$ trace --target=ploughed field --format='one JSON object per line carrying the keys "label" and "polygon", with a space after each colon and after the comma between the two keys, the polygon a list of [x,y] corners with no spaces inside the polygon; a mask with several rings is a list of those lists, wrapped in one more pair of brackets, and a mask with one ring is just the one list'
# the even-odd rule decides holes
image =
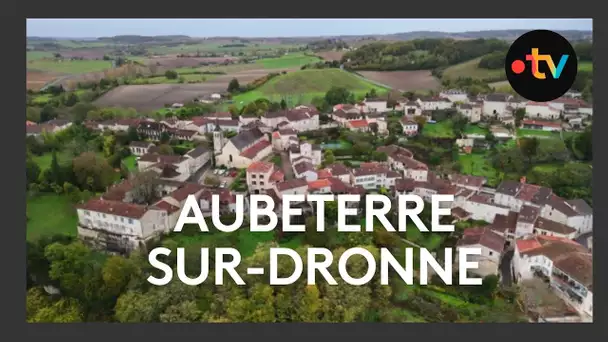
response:
{"label": "ploughed field", "polygon": [[244,85],[268,74],[270,71],[263,69],[254,69],[252,70],[245,70],[224,75],[218,75],[205,82],[193,84],[160,84],[138,85],[126,85],[120,86],[110,91],[95,101],[95,105],[106,107],[130,107],[140,111],[150,111],[162,108],[167,104],[180,103],[184,103],[211,93],[221,92],[225,92],[231,79],[236,78],[240,84]]}
{"label": "ploughed field", "polygon": [[430,71],[424,70],[417,70],[415,71],[358,71],[359,74],[368,79],[381,84],[385,85],[403,92],[421,90],[434,90],[439,88],[441,84],[438,79],[433,76]]}

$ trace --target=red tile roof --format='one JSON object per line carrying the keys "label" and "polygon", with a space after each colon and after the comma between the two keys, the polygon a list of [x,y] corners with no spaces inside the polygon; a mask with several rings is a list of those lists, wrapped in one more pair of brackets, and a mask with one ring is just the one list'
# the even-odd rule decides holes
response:
{"label": "red tile roof", "polygon": [[353,128],[361,128],[368,127],[369,124],[367,120],[353,120],[348,122],[348,124]]}
{"label": "red tile roof", "polygon": [[188,197],[188,195],[194,194],[206,188],[206,187],[196,183],[186,183],[184,186],[174,191],[169,196],[180,202],[184,200]]}
{"label": "red tile roof", "polygon": [[308,188],[314,190],[315,190],[327,187],[331,187],[332,183],[329,179],[320,179],[314,181],[308,182]]}
{"label": "red tile roof", "polygon": [[284,174],[280,170],[276,170],[270,177],[270,180],[276,182],[280,182],[284,181]]}
{"label": "red tile roof", "polygon": [[271,146],[271,143],[267,140],[261,140],[249,148],[244,151],[240,154],[243,157],[247,158],[252,159],[260,152],[269,146]]}
{"label": "red tile roof", "polygon": [[266,173],[274,169],[274,164],[268,162],[260,161],[256,161],[254,162],[248,166],[247,171],[247,172]]}
{"label": "red tile roof", "polygon": [[319,179],[328,178],[332,176],[331,170],[327,169],[322,169],[317,172],[317,175]]}
{"label": "red tile roof", "polygon": [[465,246],[476,245],[478,244],[497,252],[502,252],[506,241],[504,237],[496,233],[490,229],[484,227],[482,228],[469,228],[464,231],[462,238],[458,241],[457,246]]}
{"label": "red tile roof", "polygon": [[87,202],[83,204],[76,206],[76,208],[86,210],[108,214],[131,218],[138,219],[145,215],[148,210],[146,206],[129,203],[118,201],[113,201],[98,199],[92,199]]}
{"label": "red tile roof", "polygon": [[523,119],[522,124],[527,125],[544,126],[549,127],[560,128],[561,126],[561,124],[560,123],[544,121],[536,120],[524,120]]}
{"label": "red tile roof", "polygon": [[163,200],[161,200],[153,205],[153,207],[160,210],[167,211],[168,214],[171,214],[180,210],[180,208],[169,203]]}
{"label": "red tile roof", "polygon": [[287,190],[292,189],[308,186],[307,180],[300,178],[299,179],[295,179],[287,180],[283,182],[277,184],[277,188],[279,191],[283,191]]}

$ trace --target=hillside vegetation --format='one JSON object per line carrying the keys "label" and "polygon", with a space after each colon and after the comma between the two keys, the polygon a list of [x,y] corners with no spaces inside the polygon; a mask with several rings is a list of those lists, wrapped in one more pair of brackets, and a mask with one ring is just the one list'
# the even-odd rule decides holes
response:
{"label": "hillside vegetation", "polygon": [[275,77],[257,89],[238,95],[233,98],[235,104],[246,103],[253,101],[260,98],[266,98],[272,101],[279,101],[284,98],[287,102],[294,102],[305,103],[310,102],[313,97],[322,96],[333,87],[343,88],[357,95],[361,95],[374,89],[380,93],[384,92],[388,89],[373,84],[348,72],[338,69],[309,69],[289,73]]}
{"label": "hillside vegetation", "polygon": [[495,51],[508,49],[508,42],[496,39],[457,40],[449,39],[418,39],[404,42],[376,42],[365,45],[354,51],[347,52],[343,57],[346,67],[355,70],[375,70],[379,71],[402,70],[427,70],[445,67],[483,56]]}

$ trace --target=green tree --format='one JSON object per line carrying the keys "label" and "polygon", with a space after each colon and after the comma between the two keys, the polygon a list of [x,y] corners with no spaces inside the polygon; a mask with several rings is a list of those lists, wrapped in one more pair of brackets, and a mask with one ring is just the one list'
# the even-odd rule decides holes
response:
{"label": "green tree", "polygon": [[165,131],[166,132],[162,132],[160,136],[160,141],[159,139],[160,144],[168,144],[170,142],[171,138],[170,134],[169,133]]}
{"label": "green tree", "polygon": [[335,161],[335,157],[332,150],[326,150],[324,153],[324,162],[327,164],[333,164]]}
{"label": "green tree", "polygon": [[317,221],[316,216],[311,216],[306,218],[305,229],[306,227],[305,234],[305,243],[315,247],[321,247],[325,246],[326,238],[323,232],[317,232]]}
{"label": "green tree", "polygon": [[41,121],[41,111],[40,109],[36,107],[32,107],[28,106],[26,109],[26,120],[38,123],[39,122]]}
{"label": "green tree", "polygon": [[174,153],[174,151],[171,145],[166,144],[162,144],[158,146],[158,153],[164,155],[173,155]]}
{"label": "green tree", "polygon": [[83,314],[80,306],[76,300],[71,298],[62,298],[50,306],[44,307],[38,310],[34,316],[28,321],[34,323],[68,323],[83,322]]}
{"label": "green tree", "polygon": [[127,138],[129,142],[138,141],[140,140],[140,138],[136,128],[131,126],[131,127],[128,128],[127,133]]}
{"label": "green tree", "polygon": [[326,92],[325,97],[325,101],[329,104],[327,105],[333,106],[339,104],[347,103],[349,98],[351,94],[346,88],[342,87],[337,87],[333,86]]}
{"label": "green tree", "polygon": [[233,78],[229,83],[227,90],[228,92],[233,93],[238,92],[240,89],[240,85],[237,79],[235,78]]}
{"label": "green tree", "polygon": [[103,141],[103,152],[105,157],[107,158],[111,156],[115,153],[116,143],[116,137],[112,134],[104,136]]}
{"label": "green tree", "polygon": [[118,295],[124,291],[129,283],[131,277],[137,270],[131,260],[120,256],[111,256],[105,261],[102,271],[102,277],[105,285],[111,293]]}
{"label": "green tree", "polygon": [[50,306],[51,302],[49,297],[42,287],[33,287],[28,290],[26,296],[26,317],[28,320],[33,318],[40,310],[46,307]]}
{"label": "green tree", "polygon": [[520,150],[523,155],[528,161],[528,165],[532,165],[532,160],[537,154],[540,142],[538,138],[534,137],[524,137],[519,140],[519,144]]}
{"label": "green tree", "polygon": [[82,189],[88,189],[92,191],[104,191],[107,186],[111,185],[114,179],[114,170],[105,159],[102,158],[91,152],[87,152],[73,159],[72,163],[76,184]]}
{"label": "green tree", "polygon": [[200,321],[202,316],[202,312],[198,309],[196,301],[186,301],[176,305],[172,305],[167,308],[164,313],[160,314],[160,321],[167,323],[182,323],[195,322]]}
{"label": "green tree", "polygon": [[177,79],[179,75],[178,74],[176,71],[172,70],[167,70],[165,73],[165,77],[168,79],[172,80]]}

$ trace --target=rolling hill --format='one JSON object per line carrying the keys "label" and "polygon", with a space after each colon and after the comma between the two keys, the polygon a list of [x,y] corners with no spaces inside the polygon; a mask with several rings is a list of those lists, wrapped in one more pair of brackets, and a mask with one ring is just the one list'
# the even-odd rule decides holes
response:
{"label": "rolling hill", "polygon": [[332,87],[343,87],[354,93],[358,96],[363,95],[372,89],[376,89],[378,93],[386,92],[388,89],[372,83],[351,73],[338,69],[309,69],[292,72],[278,76],[272,79],[257,89],[236,96],[232,99],[236,105],[242,105],[260,98],[266,98],[272,101],[279,101],[284,98],[289,104],[300,103],[309,103],[313,98],[318,96],[322,97]]}
{"label": "rolling hill", "polygon": [[[499,82],[506,79],[504,69],[487,69],[478,67],[479,61],[484,57],[480,57],[465,62],[448,67],[443,71],[442,78],[445,79],[456,79],[459,77],[470,77],[474,79],[485,80],[495,82]],[[584,61],[579,61],[579,71],[592,71],[593,67],[592,62]]]}

